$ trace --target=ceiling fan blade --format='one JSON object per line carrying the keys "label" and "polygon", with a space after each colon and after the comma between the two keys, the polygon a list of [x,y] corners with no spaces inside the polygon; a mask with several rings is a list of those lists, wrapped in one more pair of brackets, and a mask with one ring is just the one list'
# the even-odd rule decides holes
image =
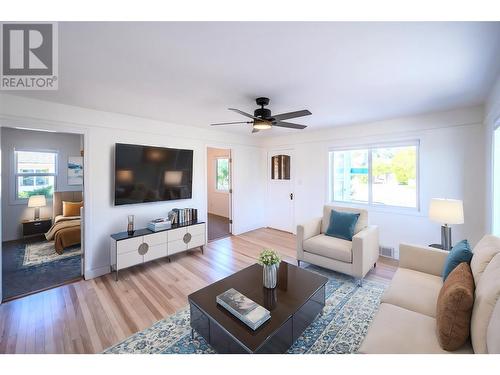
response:
{"label": "ceiling fan blade", "polygon": [[216,123],[210,124],[210,126],[228,125],[235,124],[243,124],[254,123],[251,121],[241,121],[237,122],[232,122]]}
{"label": "ceiling fan blade", "polygon": [[299,129],[303,129],[307,127],[306,125],[297,124],[286,122],[278,121],[278,122],[273,124],[273,126],[288,128]]}
{"label": "ceiling fan blade", "polygon": [[313,114],[308,110],[301,110],[299,111],[290,112],[276,115],[271,116],[274,118],[274,119],[279,121],[288,119],[306,116]]}
{"label": "ceiling fan blade", "polygon": [[231,108],[229,108],[227,109],[238,113],[249,118],[251,118],[255,120],[261,120],[261,121],[263,120],[259,118],[247,113],[237,109]]}
{"label": "ceiling fan blade", "polygon": [[252,133],[256,133],[259,132],[259,129],[252,128]]}

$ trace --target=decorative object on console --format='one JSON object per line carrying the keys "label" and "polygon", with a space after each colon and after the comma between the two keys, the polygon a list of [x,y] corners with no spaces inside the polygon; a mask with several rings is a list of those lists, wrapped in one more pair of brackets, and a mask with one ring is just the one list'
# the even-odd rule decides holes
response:
{"label": "decorative object on console", "polygon": [[28,202],[28,207],[33,208],[35,208],[34,213],[34,220],[38,220],[40,217],[40,207],[42,207],[46,206],[46,199],[44,195],[33,195],[29,197]]}
{"label": "decorative object on console", "polygon": [[170,228],[172,223],[171,222],[168,218],[160,218],[152,220],[147,224],[147,228],[152,231],[155,232],[163,230],[168,229]]}
{"label": "decorative object on console", "polygon": [[429,211],[429,217],[431,220],[442,224],[441,231],[441,245],[444,250],[450,250],[452,246],[451,229],[450,224],[463,224],[464,222],[463,202],[460,200],[451,199],[433,198],[431,201]]}
{"label": "decorative object on console", "polygon": [[272,249],[264,249],[260,254],[258,259],[259,263],[263,266],[263,285],[265,288],[272,289],[276,287],[277,283],[277,273],[279,265],[281,260],[278,254]]}
{"label": "decorative object on console", "polygon": [[81,156],[70,156],[68,159],[68,172],[67,170],[68,185],[83,185],[83,155]]}
{"label": "decorative object on console", "polygon": [[129,235],[133,235],[134,231],[134,215],[128,215],[127,232]]}
{"label": "decorative object on console", "polygon": [[271,317],[270,312],[233,288],[232,288],[216,297],[216,302],[223,307],[253,330],[258,328]]}

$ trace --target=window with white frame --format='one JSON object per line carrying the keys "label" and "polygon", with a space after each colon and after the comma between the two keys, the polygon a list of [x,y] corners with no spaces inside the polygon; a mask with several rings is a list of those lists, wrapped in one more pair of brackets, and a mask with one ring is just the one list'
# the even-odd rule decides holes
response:
{"label": "window with white frame", "polygon": [[410,208],[418,208],[418,142],[404,144],[373,146],[358,148],[333,150],[329,152],[330,162],[330,201],[365,204],[380,206],[388,206]]}
{"label": "window with white frame", "polygon": [[24,151],[14,150],[15,170],[15,200],[24,200],[33,195],[43,195],[47,198],[52,198],[55,186],[57,174],[57,152],[35,151]]}
{"label": "window with white frame", "polygon": [[225,157],[216,158],[216,190],[225,192],[229,191],[229,158]]}

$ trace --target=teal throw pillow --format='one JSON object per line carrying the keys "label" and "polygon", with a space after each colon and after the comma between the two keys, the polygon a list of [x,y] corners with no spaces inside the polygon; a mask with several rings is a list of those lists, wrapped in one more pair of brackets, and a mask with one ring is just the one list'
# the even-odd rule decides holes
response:
{"label": "teal throw pillow", "polygon": [[352,241],[356,224],[360,215],[359,213],[355,213],[343,212],[332,210],[330,216],[329,226],[326,231],[326,235],[350,241]]}
{"label": "teal throw pillow", "polygon": [[470,246],[467,240],[462,240],[455,245],[450,251],[446,259],[442,274],[443,281],[445,281],[448,276],[453,270],[456,267],[463,262],[467,262],[469,265],[473,255]]}

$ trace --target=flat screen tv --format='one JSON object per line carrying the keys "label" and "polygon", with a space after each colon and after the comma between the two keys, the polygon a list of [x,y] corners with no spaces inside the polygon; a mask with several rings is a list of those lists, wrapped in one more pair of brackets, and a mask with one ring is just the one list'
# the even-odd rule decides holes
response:
{"label": "flat screen tv", "polygon": [[120,205],[175,200],[192,198],[193,150],[176,149],[116,143],[115,148],[115,205]]}

